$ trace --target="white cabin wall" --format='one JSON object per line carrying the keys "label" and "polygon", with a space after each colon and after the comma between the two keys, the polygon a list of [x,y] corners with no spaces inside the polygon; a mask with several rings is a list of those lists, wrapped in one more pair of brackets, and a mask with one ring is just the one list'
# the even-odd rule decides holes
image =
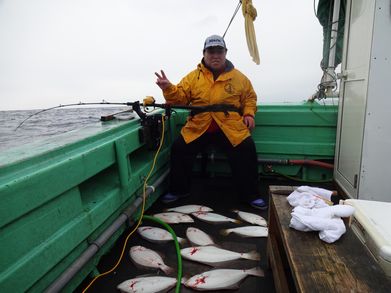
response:
{"label": "white cabin wall", "polygon": [[336,158],[334,174],[336,182],[351,198],[365,199],[391,202],[390,176],[391,170],[391,35],[391,0],[366,1],[362,0],[348,0],[347,11],[342,69],[341,95],[339,105],[339,113],[337,135]]}

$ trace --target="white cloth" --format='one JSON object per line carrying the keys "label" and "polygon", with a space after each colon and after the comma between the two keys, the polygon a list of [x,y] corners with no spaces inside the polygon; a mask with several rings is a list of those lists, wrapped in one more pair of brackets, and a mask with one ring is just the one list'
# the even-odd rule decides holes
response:
{"label": "white cloth", "polygon": [[328,200],[330,200],[331,199],[332,191],[325,189],[316,187],[302,186],[301,186],[296,189],[300,192],[308,192],[316,194]]}
{"label": "white cloth", "polygon": [[325,202],[330,202],[332,193],[333,192],[326,189],[314,187],[304,186],[300,186],[287,197],[287,199],[290,205],[295,207],[300,206],[307,208],[317,208],[326,207],[329,205]]}
{"label": "white cloth", "polygon": [[350,217],[354,212],[354,207],[353,207],[349,205],[335,205],[333,206],[329,206],[321,208],[316,208],[310,209],[299,206],[295,207],[292,211],[292,212],[303,215],[307,216],[311,216],[323,218],[345,217]]}
{"label": "white cloth", "polygon": [[350,217],[354,212],[354,207],[347,205],[337,205],[333,206],[329,206],[321,208],[316,208],[310,209],[298,206],[294,208],[291,214],[292,216],[291,221],[289,226],[297,230],[306,232],[311,231],[319,231],[319,235],[320,239],[328,243],[332,243],[339,239],[346,231],[345,225],[341,218],[342,217]]}

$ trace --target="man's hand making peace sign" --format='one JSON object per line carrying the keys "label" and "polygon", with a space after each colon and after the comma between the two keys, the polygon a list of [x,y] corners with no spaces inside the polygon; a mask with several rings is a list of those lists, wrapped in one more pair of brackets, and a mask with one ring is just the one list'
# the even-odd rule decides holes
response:
{"label": "man's hand making peace sign", "polygon": [[161,75],[156,72],[155,73],[156,77],[157,75],[157,79],[156,84],[163,90],[164,90],[171,86],[171,83],[167,78],[163,70],[161,70]]}

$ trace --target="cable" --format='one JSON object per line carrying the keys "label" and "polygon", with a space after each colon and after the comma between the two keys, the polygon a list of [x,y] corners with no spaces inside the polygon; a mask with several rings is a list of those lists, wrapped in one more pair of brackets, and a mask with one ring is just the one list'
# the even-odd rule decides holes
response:
{"label": "cable", "polygon": [[143,199],[140,217],[139,218],[135,227],[128,235],[125,240],[120,256],[117,262],[113,268],[95,277],[89,284],[82,292],[83,293],[87,292],[87,291],[94,282],[99,278],[108,274],[112,272],[117,268],[121,261],[123,257],[127,244],[128,241],[130,237],[137,229],[141,223],[143,217],[146,199],[146,188],[148,180],[152,173],[154,169],[158,155],[164,142],[165,124],[164,119],[165,121],[165,114],[162,114],[162,134],[160,142],[158,149],[155,154],[151,168],[144,181],[143,190]]}
{"label": "cable", "polygon": [[181,256],[180,249],[177,237],[173,229],[167,224],[161,220],[155,217],[144,215],[143,218],[145,219],[154,221],[161,224],[162,225],[170,232],[174,240],[176,251],[177,252],[178,268],[177,281],[176,290],[175,292],[179,293],[180,291],[182,276],[182,260]]}
{"label": "cable", "polygon": [[239,0],[239,2],[230,21],[223,35],[223,40],[230,26],[238,11],[242,3],[242,2],[243,1]]}

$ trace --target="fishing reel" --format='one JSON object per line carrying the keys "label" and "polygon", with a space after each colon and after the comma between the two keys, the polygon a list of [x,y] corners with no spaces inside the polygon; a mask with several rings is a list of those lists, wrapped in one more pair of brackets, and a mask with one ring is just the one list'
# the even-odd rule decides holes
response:
{"label": "fishing reel", "polygon": [[139,136],[140,142],[145,143],[145,144],[149,150],[156,150],[159,146],[163,130],[163,128],[162,119],[166,119],[165,118],[162,114],[153,114],[155,115],[150,115],[146,117],[147,118],[141,120],[141,125],[142,127],[139,131]]}
{"label": "fishing reel", "polygon": [[206,112],[221,112],[228,116],[229,116],[229,112],[236,112],[243,116],[242,109],[230,104],[214,104],[201,106],[187,105],[159,104],[155,103],[154,97],[148,96],[143,101],[143,106],[144,108],[149,106],[161,108],[165,110],[165,115],[159,114],[152,115],[148,115],[141,111],[140,104],[138,101],[131,104],[134,110],[139,116],[141,120],[142,129],[140,131],[140,138],[141,142],[145,143],[149,149],[153,150],[159,148],[160,138],[162,134],[162,119],[169,118],[173,109],[179,109],[188,110],[190,116],[194,116],[201,113]]}
{"label": "fishing reel", "polygon": [[[156,150],[159,146],[162,134],[163,134],[163,119],[169,119],[171,112],[171,107],[165,107],[165,115],[159,114],[148,115],[141,111],[141,107],[139,102],[135,102],[132,106],[134,111],[139,115],[141,122],[142,127],[139,131],[139,136],[140,142],[145,144],[149,150]],[[143,106],[145,107],[154,105],[155,101],[153,97],[147,96],[143,101]]]}

